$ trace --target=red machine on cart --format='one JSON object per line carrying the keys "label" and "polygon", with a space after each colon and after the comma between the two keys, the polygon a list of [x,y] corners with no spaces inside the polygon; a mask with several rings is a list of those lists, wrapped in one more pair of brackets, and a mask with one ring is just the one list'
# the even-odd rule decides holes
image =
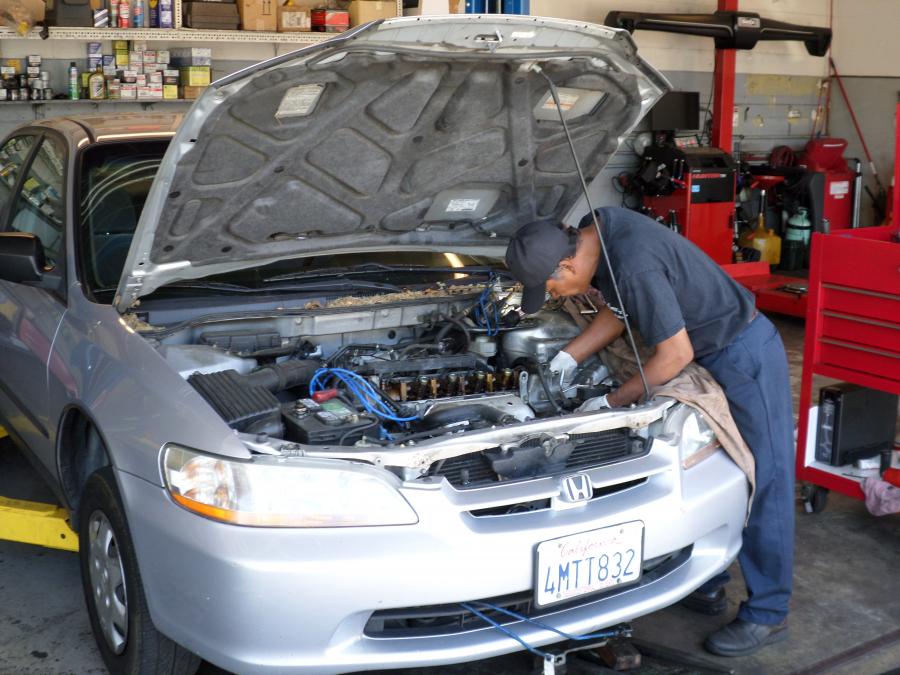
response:
{"label": "red machine on cart", "polygon": [[717,148],[699,147],[680,148],[672,146],[648,147],[644,153],[644,161],[675,168],[677,176],[675,187],[670,193],[644,197],[645,205],[661,216],[674,215],[681,234],[698,246],[718,264],[723,265],[731,263],[733,255],[732,248],[734,234],[733,225],[736,165],[731,155]]}

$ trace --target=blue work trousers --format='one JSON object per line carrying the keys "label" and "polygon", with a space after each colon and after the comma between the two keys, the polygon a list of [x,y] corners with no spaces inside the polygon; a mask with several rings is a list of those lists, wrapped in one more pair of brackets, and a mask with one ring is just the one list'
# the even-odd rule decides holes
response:
{"label": "blue work trousers", "polygon": [[[743,544],[738,558],[747,588],[748,598],[739,609],[738,618],[758,624],[775,625],[785,619],[792,590],[792,576],[795,508],[794,501],[794,448],[792,403],[787,359],[781,338],[772,323],[762,315],[757,315],[729,345],[717,352],[697,359],[714,377],[723,388],[733,417],[739,430],[755,457],[756,471],[756,490],[748,523],[743,533]],[[700,590],[710,592],[726,584],[731,577],[726,571],[708,581]]]}

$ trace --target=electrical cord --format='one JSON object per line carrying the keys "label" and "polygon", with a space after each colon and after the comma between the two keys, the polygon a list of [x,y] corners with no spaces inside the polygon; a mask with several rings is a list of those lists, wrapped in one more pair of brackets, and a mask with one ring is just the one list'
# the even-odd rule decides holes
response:
{"label": "electrical cord", "polygon": [[484,328],[487,336],[493,337],[499,334],[500,322],[499,310],[496,302],[492,300],[491,296],[493,292],[494,277],[491,273],[489,279],[479,297],[478,302],[473,311],[475,321]]}
{"label": "electrical cord", "polygon": [[547,82],[559,116],[581,184],[583,193],[592,218],[595,229],[598,236],[603,258],[605,262],[616,297],[619,306],[622,310],[624,323],[629,343],[635,357],[646,400],[651,398],[643,367],[642,361],[636,346],[629,319],[622,300],[615,273],[608,255],[608,252],[595,209],[593,208],[584,174],[567,124],[563,112],[557,89],[551,78],[546,74],[540,66],[533,64],[532,69],[539,73]]}
{"label": "electrical cord", "polygon": [[557,629],[542,622],[490,603],[473,601],[468,603],[459,603],[462,608],[476,616],[480,619],[513,639],[530,652],[547,661],[559,662],[560,657],[549,652],[541,650],[531,645],[523,638],[513,631],[479,610],[476,606],[496,611],[515,619],[535,626],[541,629],[549,631],[563,638],[573,641],[585,641],[605,639],[629,635],[631,629],[620,626],[609,630],[578,636]]}

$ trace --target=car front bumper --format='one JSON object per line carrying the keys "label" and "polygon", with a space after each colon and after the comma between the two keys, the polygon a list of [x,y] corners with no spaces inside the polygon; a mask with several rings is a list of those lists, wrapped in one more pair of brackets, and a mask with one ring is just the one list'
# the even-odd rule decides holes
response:
{"label": "car front bumper", "polygon": [[[558,488],[558,479],[549,478],[476,490],[454,490],[446,482],[402,491],[420,517],[415,526],[315,529],[277,529],[233,526],[205,519],[176,506],[162,489],[125,472],[117,472],[153,622],[161,632],[218,666],[240,673],[330,673],[463,662],[517,651],[520,645],[494,628],[476,627],[447,634],[429,634],[427,630],[397,637],[372,636],[365,628],[375,611],[445,605],[527,592],[534,587],[534,549],[540,541],[636,520],[644,523],[644,561],[681,552],[678,563],[664,574],[647,574],[639,585],[533,614],[543,622],[571,634],[583,634],[641,616],[675,603],[729,565],[739,550],[748,501],[748,483],[739,468],[721,451],[687,471],[679,468],[677,450],[657,440],[647,456],[588,471],[595,485],[631,485],[574,508],[485,517],[472,515],[474,505]],[[558,635],[525,622],[506,624],[530,644],[538,646],[560,641]]]}

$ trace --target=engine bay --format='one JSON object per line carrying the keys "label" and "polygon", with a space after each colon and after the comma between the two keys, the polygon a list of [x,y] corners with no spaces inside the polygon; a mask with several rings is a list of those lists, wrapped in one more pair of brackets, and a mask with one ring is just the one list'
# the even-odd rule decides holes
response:
{"label": "engine bay", "polygon": [[[347,307],[336,310],[321,309],[285,323],[284,318],[201,323],[169,336],[157,345],[162,354],[226,422],[238,432],[312,447],[400,447],[449,434],[501,427],[570,413],[584,400],[610,391],[608,372],[596,356],[583,363],[567,387],[546,369],[551,358],[580,331],[572,318],[562,309],[548,309],[524,318],[517,306],[517,294],[496,282],[474,297],[418,303],[414,300],[389,306]],[[359,330],[347,330],[354,323]]]}

